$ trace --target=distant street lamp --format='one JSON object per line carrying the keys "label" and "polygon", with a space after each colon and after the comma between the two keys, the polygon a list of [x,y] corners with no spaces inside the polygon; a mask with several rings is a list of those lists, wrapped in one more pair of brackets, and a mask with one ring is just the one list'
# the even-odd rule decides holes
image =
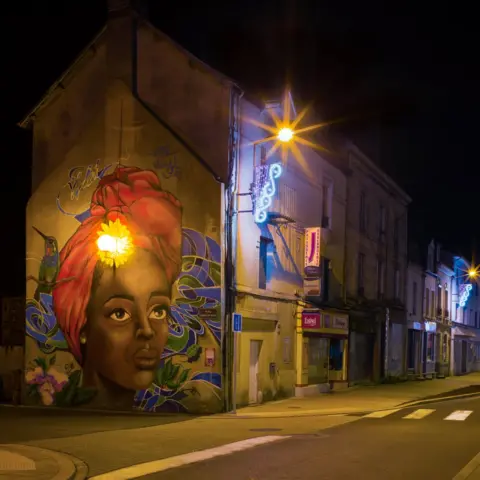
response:
{"label": "distant street lamp", "polygon": [[468,276],[473,279],[474,278],[478,277],[479,274],[477,269],[475,268],[471,268],[468,272]]}

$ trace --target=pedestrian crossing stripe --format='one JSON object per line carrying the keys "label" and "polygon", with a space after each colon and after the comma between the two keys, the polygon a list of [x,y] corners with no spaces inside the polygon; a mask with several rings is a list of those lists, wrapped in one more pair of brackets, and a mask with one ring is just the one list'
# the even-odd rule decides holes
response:
{"label": "pedestrian crossing stripe", "polygon": [[436,410],[433,409],[419,409],[409,414],[402,418],[407,419],[418,420],[423,418],[431,414]]}
{"label": "pedestrian crossing stripe", "polygon": [[[434,409],[417,409],[402,417],[402,419],[413,420],[420,420],[425,418],[432,414],[437,410]],[[464,421],[474,412],[467,410],[458,410],[451,413],[442,420],[448,421]],[[361,418],[381,419],[389,416],[397,412],[401,411],[401,409],[390,409],[388,410],[384,410],[372,412],[364,416]]]}

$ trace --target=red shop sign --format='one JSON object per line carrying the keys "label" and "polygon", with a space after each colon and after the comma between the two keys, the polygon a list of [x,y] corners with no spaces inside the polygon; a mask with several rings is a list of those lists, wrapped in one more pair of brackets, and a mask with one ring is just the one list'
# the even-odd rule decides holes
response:
{"label": "red shop sign", "polygon": [[319,313],[312,313],[302,312],[302,328],[307,329],[317,329],[321,328],[321,314]]}

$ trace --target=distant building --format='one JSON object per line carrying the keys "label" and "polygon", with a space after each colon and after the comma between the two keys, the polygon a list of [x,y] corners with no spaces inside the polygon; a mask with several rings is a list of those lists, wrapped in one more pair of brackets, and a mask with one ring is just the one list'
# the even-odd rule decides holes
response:
{"label": "distant building", "polygon": [[404,375],[406,371],[405,352],[407,331],[406,324],[405,293],[407,278],[407,230],[409,197],[400,187],[357,148],[351,144],[347,147],[350,173],[348,177],[346,251],[347,303],[350,314],[350,326],[349,379],[351,383],[378,381],[383,377]]}

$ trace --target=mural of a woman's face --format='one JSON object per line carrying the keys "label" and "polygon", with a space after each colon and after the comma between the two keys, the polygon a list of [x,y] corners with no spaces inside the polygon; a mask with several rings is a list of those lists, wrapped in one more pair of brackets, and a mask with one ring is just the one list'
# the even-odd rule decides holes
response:
{"label": "mural of a woman's face", "polygon": [[152,382],[168,337],[168,318],[170,306],[171,288],[164,271],[155,256],[146,250],[137,247],[127,263],[116,268],[106,267],[92,289],[87,315],[87,321],[83,332],[85,343],[84,372],[94,372],[104,379],[124,389],[133,391],[148,388]]}

